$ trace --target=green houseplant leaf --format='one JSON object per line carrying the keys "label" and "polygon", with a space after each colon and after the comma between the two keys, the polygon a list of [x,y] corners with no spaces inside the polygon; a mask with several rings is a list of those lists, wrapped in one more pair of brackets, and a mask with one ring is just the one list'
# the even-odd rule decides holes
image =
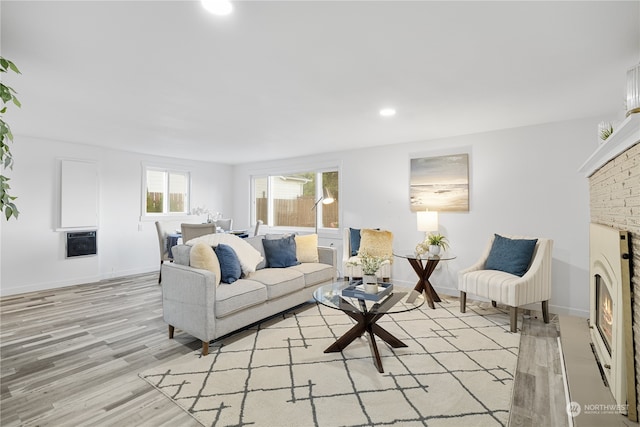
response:
{"label": "green houseplant leaf", "polygon": [[[0,116],[0,167],[2,170],[7,169],[12,169],[13,165],[13,157],[10,149],[9,142],[13,142],[13,135],[8,124]],[[8,183],[9,179],[5,176],[0,174],[0,208],[4,213],[5,218],[8,220],[12,217],[18,218],[19,212],[13,201],[17,198],[9,194],[10,187]],[[3,104],[0,110],[0,114],[4,114],[7,110],[7,104],[12,103],[18,107],[22,106],[16,96],[17,91],[1,82],[0,83],[0,98]],[[12,61],[0,56],[0,72],[4,73],[11,71],[17,74],[21,74],[16,65]]]}

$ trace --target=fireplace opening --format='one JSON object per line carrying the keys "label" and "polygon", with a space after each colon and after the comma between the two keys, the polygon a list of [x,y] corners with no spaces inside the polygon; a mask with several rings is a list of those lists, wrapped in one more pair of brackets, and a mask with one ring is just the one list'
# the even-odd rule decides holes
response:
{"label": "fireplace opening", "polygon": [[611,357],[611,352],[613,337],[613,302],[609,291],[606,285],[604,285],[602,277],[599,275],[595,275],[596,307],[596,325],[608,353]]}

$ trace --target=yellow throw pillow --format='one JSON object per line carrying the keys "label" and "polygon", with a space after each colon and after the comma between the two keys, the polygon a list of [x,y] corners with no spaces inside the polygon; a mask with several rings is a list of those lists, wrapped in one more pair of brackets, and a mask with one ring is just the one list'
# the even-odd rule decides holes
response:
{"label": "yellow throw pillow", "polygon": [[368,229],[362,229],[360,233],[361,235],[361,239],[359,253],[366,253],[372,256],[376,256],[385,257],[391,260],[393,255],[393,235],[391,231]]}
{"label": "yellow throw pillow", "polygon": [[220,284],[221,278],[221,270],[219,261],[212,247],[204,243],[197,243],[191,248],[190,255],[190,266],[194,268],[203,269],[213,272],[216,277],[216,286]]}
{"label": "yellow throw pillow", "polygon": [[313,234],[309,235],[295,235],[296,251],[296,255],[298,262],[304,263],[313,262],[319,262],[317,245],[318,247],[318,238],[317,234]]}

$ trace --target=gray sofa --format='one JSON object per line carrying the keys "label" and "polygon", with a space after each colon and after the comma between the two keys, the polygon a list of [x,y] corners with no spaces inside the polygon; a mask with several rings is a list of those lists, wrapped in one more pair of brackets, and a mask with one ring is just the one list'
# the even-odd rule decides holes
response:
{"label": "gray sofa", "polygon": [[[179,245],[172,248],[174,263],[165,263],[161,266],[163,302],[163,317],[169,326],[169,338],[173,338],[175,327],[202,341],[202,355],[208,355],[208,342],[266,318],[294,307],[312,299],[313,292],[317,287],[334,282],[337,277],[337,257],[335,248],[318,246],[318,262],[306,262],[284,268],[270,268],[261,263],[255,271],[231,284],[221,283],[217,286],[215,274],[208,270],[198,269],[189,266],[189,253],[192,247],[185,245]],[[253,247],[264,252],[262,244],[263,235],[246,239]]]}

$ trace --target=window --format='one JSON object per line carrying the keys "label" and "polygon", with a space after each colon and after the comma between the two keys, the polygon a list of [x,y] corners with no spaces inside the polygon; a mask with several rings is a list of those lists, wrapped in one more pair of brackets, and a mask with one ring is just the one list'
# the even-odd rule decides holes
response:
{"label": "window", "polygon": [[187,214],[189,210],[189,191],[190,173],[182,171],[174,171],[165,169],[149,167],[144,167],[145,187],[144,191],[145,195],[144,215],[156,215]]}
{"label": "window", "polygon": [[[317,223],[317,228],[330,228],[337,229],[339,225],[339,174],[337,170],[294,173],[283,175],[260,176],[252,178],[254,201],[254,216],[256,220],[261,220],[270,226],[279,227],[300,227],[315,228]],[[333,200],[329,205],[324,203]]]}

